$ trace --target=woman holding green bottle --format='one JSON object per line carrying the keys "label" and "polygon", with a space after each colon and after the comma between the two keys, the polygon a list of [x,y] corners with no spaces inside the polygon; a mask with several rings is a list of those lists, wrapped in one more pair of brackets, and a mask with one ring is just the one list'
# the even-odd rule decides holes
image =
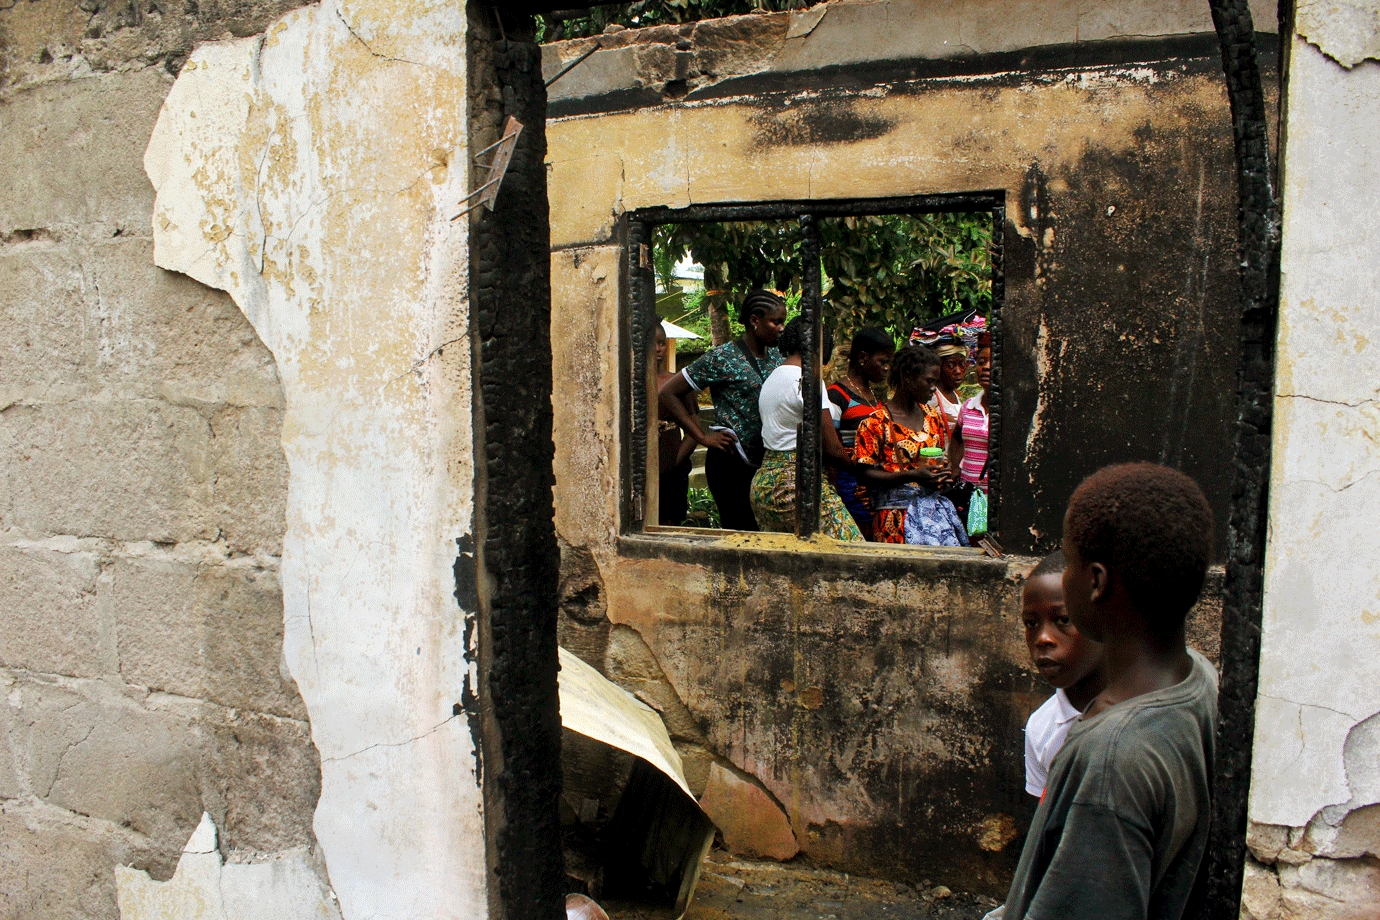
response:
{"label": "woman holding green bottle", "polygon": [[867,485],[874,502],[873,539],[879,542],[967,546],[967,535],[951,502],[937,494],[954,480],[944,456],[947,440],[944,422],[938,410],[927,405],[941,376],[938,356],[922,346],[908,346],[896,353],[888,377],[894,394],[859,425],[854,456],[858,479]]}

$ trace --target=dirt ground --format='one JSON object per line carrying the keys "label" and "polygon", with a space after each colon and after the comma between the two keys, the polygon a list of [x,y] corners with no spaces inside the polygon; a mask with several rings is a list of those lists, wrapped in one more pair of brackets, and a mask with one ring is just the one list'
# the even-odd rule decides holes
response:
{"label": "dirt ground", "polygon": [[[978,920],[997,905],[997,901],[922,883],[916,886],[853,876],[842,873],[787,864],[742,860],[715,848],[707,855],[696,890],[685,920],[909,920]],[[675,920],[668,912],[655,912],[619,903],[602,904],[612,920]]]}

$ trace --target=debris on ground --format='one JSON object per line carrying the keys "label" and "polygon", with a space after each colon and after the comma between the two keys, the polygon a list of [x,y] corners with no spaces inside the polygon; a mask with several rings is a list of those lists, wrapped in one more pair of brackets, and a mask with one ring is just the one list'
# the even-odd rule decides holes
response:
{"label": "debris on ground", "polygon": [[[683,920],[977,920],[999,904],[994,898],[967,894],[924,880],[914,885],[863,877],[791,863],[743,860],[716,848],[707,855],[702,866],[699,883]],[[676,920],[670,912],[634,904],[602,901],[611,920]]]}

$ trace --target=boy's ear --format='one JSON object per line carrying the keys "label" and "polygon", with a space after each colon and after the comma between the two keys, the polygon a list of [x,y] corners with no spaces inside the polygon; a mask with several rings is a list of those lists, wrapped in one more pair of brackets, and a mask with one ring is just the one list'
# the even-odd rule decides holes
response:
{"label": "boy's ear", "polygon": [[1108,596],[1110,589],[1110,573],[1102,563],[1094,562],[1089,565],[1090,601],[1095,602],[1100,602]]}

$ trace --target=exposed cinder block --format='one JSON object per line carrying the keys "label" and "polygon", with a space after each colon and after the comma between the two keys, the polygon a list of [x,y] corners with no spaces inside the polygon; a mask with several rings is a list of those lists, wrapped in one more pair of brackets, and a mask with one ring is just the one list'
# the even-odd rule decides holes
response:
{"label": "exposed cinder block", "polygon": [[121,675],[130,683],[227,706],[305,719],[305,711],[294,685],[284,679],[281,668],[283,637],[281,588],[274,573],[247,567],[228,568],[140,558],[122,560],[115,565],[109,595],[102,600],[117,623]]}
{"label": "exposed cinder block", "polygon": [[127,827],[151,840],[152,870],[166,877],[174,868],[178,852],[201,816],[195,739],[187,725],[144,707],[143,701],[119,687],[96,681],[69,683],[27,679],[15,682],[7,697],[14,721],[10,737],[19,779],[29,794],[71,812]]}
{"label": "exposed cinder block", "polygon": [[1281,913],[1281,896],[1279,879],[1274,870],[1247,856],[1246,861],[1241,902],[1241,920],[1278,920]]}
{"label": "exposed cinder block", "polygon": [[154,194],[142,169],[142,156],[170,82],[167,73],[149,69],[42,85],[12,95],[5,105],[5,130],[0,132],[0,163],[6,163],[6,180],[0,184],[0,232],[28,229],[50,229],[62,236],[110,237],[117,231],[148,235]]}
{"label": "exposed cinder block", "polygon": [[288,469],[281,442],[283,412],[278,408],[228,408],[211,419],[214,479],[212,513],[230,550],[278,556],[285,524]]}
{"label": "exposed cinder block", "polygon": [[146,865],[151,854],[136,835],[113,826],[14,802],[0,802],[0,917],[27,920],[119,920],[112,867],[117,864]]}
{"label": "exposed cinder block", "polygon": [[72,676],[94,677],[115,674],[118,669],[113,621],[98,608],[97,595],[100,566],[95,552],[61,552],[48,549],[0,547],[0,610],[5,611],[5,625],[0,631],[0,662],[1,666]]}
{"label": "exposed cinder block", "polygon": [[1338,838],[1333,845],[1335,854],[1356,857],[1367,856],[1375,858],[1380,857],[1380,804],[1358,809],[1350,813],[1343,821]]}
{"label": "exposed cinder block", "polygon": [[87,305],[100,329],[100,385],[122,396],[139,398],[156,396],[181,405],[283,407],[283,396],[273,358],[242,313],[224,292],[209,288],[184,275],[158,268],[154,263],[153,243],[146,238],[96,245],[89,254],[95,297],[88,297]]}
{"label": "exposed cinder block", "polygon": [[84,403],[43,407],[12,406],[0,413],[0,463],[9,471],[9,507],[0,506],[0,525],[19,528],[29,533],[100,537],[124,541],[182,542],[194,539],[214,539],[220,525],[208,512],[212,495],[210,430],[204,418],[193,409],[151,402]]}
{"label": "exposed cinder block", "polygon": [[320,762],[307,723],[240,711],[223,713],[196,726],[201,742],[202,789],[206,807],[219,825],[222,850],[228,855],[238,852],[263,853],[314,845],[312,818],[320,790]]}
{"label": "exposed cinder block", "polygon": [[1374,920],[1376,904],[1380,904],[1380,863],[1373,859],[1341,859],[1316,858],[1300,866],[1286,866],[1279,869],[1282,909],[1279,914],[1280,920]]}
{"label": "exposed cinder block", "polygon": [[20,247],[0,247],[0,301],[6,305],[0,313],[0,406],[21,399],[39,398],[55,389],[72,391],[94,371],[99,331],[88,283],[78,252],[67,246],[33,244]]}
{"label": "exposed cinder block", "polygon": [[647,643],[637,631],[624,626],[615,626],[610,632],[606,657],[607,677],[656,710],[673,740],[702,741],[705,734],[666,676]]}
{"label": "exposed cinder block", "polygon": [[[23,792],[16,767],[12,750],[11,735],[15,725],[14,710],[7,706],[0,707],[0,800],[18,798]],[[0,671],[0,690],[7,689],[7,681],[4,674]]]}
{"label": "exposed cinder block", "polygon": [[123,920],[236,920],[269,916],[276,920],[340,920],[341,912],[319,865],[303,847],[273,855],[252,863],[225,863],[217,843],[216,828],[209,816],[205,816],[188,842],[173,878],[160,884],[141,872],[119,866],[116,870],[119,912]]}
{"label": "exposed cinder block", "polygon": [[137,399],[157,398],[192,407],[245,406],[282,408],[283,396],[272,357],[227,295],[154,265],[151,240],[127,239],[84,249],[63,244],[36,244],[0,248],[0,299],[7,307],[0,319],[0,406],[18,401],[65,402],[78,397]]}
{"label": "exposed cinder block", "polygon": [[697,68],[709,76],[725,76],[753,72],[764,68],[777,51],[789,28],[790,16],[750,15],[703,21],[695,24],[692,46]]}

